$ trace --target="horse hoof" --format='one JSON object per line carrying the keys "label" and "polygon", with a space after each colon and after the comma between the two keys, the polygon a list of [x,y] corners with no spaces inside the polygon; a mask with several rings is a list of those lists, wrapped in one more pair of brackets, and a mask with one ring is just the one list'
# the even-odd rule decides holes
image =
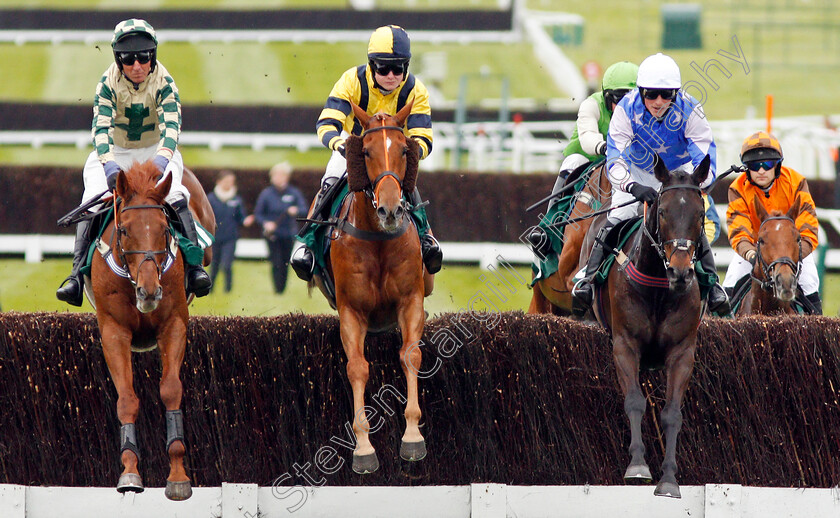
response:
{"label": "horse hoof", "polygon": [[120,476],[116,490],[121,493],[131,492],[140,493],[144,491],[142,480],[139,474],[131,473],[125,473]]}
{"label": "horse hoof", "polygon": [[624,475],[624,480],[630,480],[648,482],[652,481],[652,476],[649,467],[645,464],[638,465],[629,465]]}
{"label": "horse hoof", "polygon": [[654,493],[655,496],[663,496],[673,498],[681,498],[680,490],[678,484],[671,482],[660,481],[656,487]]}
{"label": "horse hoof", "polygon": [[165,491],[165,495],[169,500],[178,501],[186,500],[191,497],[192,493],[191,485],[189,480],[185,481],[175,482],[167,481]]}
{"label": "horse hoof", "polygon": [[376,453],[373,453],[359,456],[354,454],[353,457],[352,470],[358,474],[368,474],[377,471],[379,467],[379,462]]}
{"label": "horse hoof", "polygon": [[419,461],[426,457],[427,452],[424,440],[422,440],[418,442],[408,442],[402,441],[400,449],[400,456],[403,460],[410,461]]}

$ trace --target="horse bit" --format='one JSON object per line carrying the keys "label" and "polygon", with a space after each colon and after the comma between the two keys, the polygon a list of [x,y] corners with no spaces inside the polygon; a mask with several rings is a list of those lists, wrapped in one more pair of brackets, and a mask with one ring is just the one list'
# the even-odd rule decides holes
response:
{"label": "horse bit", "polygon": [[[758,240],[756,246],[756,256],[762,269],[765,280],[759,279],[755,277],[751,269],[750,276],[753,280],[757,281],[763,290],[770,291],[774,289],[775,285],[772,275],[774,267],[779,264],[783,265],[787,265],[795,272],[794,275],[795,284],[798,284],[801,268],[802,253],[801,244],[801,237],[798,241],[799,254],[798,261],[794,262],[790,257],[784,256],[775,260],[768,264],[764,259],[761,252],[761,241]],[[791,218],[787,216],[771,216],[762,221],[757,234],[761,232],[761,229],[767,221],[776,220],[782,220],[789,221],[795,225],[795,221]]]}
{"label": "horse bit", "polygon": [[[670,267],[670,260],[677,251],[685,251],[687,254],[693,245],[695,251],[691,256],[691,262],[690,266],[693,266],[697,259],[696,255],[699,248],[699,240],[691,240],[684,238],[679,238],[661,242],[654,238],[648,230],[646,225],[642,225],[644,233],[648,238],[660,257],[666,269]],[[701,194],[701,187],[691,184],[677,184],[662,188],[658,194],[657,205],[662,194],[669,190],[678,189],[689,189]],[[670,256],[666,256],[665,247],[670,244],[674,246]],[[659,219],[657,216],[656,223],[656,235],[659,236]]]}
{"label": "horse bit", "polygon": [[[116,245],[118,251],[120,262],[125,266],[125,276],[135,288],[137,285],[136,281],[132,276],[126,260],[127,255],[141,254],[144,257],[138,266],[138,271],[146,261],[151,261],[155,266],[158,276],[159,282],[164,273],[170,268],[176,258],[172,248],[176,246],[174,237],[171,233],[167,224],[164,233],[165,241],[171,245],[163,250],[125,250],[122,244],[121,237],[127,234],[126,230],[119,224],[119,218],[115,217]],[[121,208],[117,214],[123,214],[121,213],[128,210],[145,209],[158,209],[163,211],[168,223],[168,216],[166,216],[166,211],[164,205],[137,205],[135,206],[128,206]],[[165,254],[165,258],[162,264],[157,262],[156,255]]]}

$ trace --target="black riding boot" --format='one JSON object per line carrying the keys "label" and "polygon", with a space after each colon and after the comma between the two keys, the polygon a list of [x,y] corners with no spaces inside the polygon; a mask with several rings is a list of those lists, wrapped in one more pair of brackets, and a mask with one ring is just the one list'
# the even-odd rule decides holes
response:
{"label": "black riding boot", "polygon": [[[429,229],[426,234],[420,241],[422,258],[424,264],[428,273],[433,274],[439,272],[442,266],[442,261],[443,255],[439,243],[434,237]],[[409,196],[409,202],[414,206],[420,205],[422,201],[419,191],[416,187]]]}
{"label": "black riding boot", "polygon": [[64,281],[56,293],[58,299],[75,306],[81,306],[83,302],[83,279],[79,269],[83,266],[85,257],[90,245],[90,238],[89,234],[90,220],[84,220],[77,223],[74,248],[74,254],[71,274]]}
{"label": "black riding boot", "polygon": [[[202,265],[190,265],[185,263],[187,281],[187,285],[186,289],[187,293],[193,293],[197,297],[202,297],[209,293],[212,286],[212,281],[210,277],[204,269]],[[182,233],[194,244],[199,245],[197,233],[193,218],[186,200],[181,199],[171,205],[175,210],[179,220]]]}
{"label": "black riding boot", "polygon": [[813,307],[813,312],[810,314],[817,315],[823,315],[821,301],[819,291],[804,296]]}
{"label": "black riding boot", "polygon": [[608,220],[598,233],[587,263],[584,278],[577,282],[572,291],[572,296],[578,301],[587,309],[593,304],[594,292],[593,281],[598,269],[602,262],[606,253],[606,247],[604,243],[609,232],[613,228],[614,224]]}
{"label": "black riding boot", "polygon": [[[711,288],[708,294],[708,307],[710,311],[722,316],[730,315],[731,311],[729,300],[726,292],[717,281]],[[698,251],[699,259],[704,271],[711,273],[717,274],[714,258],[706,234],[702,232],[699,244],[700,248]]]}
{"label": "black riding boot", "polygon": [[[538,226],[533,228],[526,238],[527,239],[534,254],[543,260],[553,251],[552,244],[546,231],[541,227]],[[555,183],[551,194],[556,194],[565,187],[565,183],[572,171],[568,170],[561,170]],[[561,197],[558,196],[550,200],[545,214],[549,214],[553,207]]]}
{"label": "black riding boot", "polygon": [[[303,281],[308,282],[312,280],[315,264],[314,254],[306,245],[302,245],[295,251],[290,260],[290,264],[296,275]],[[338,178],[329,177],[324,179],[323,183],[319,191],[316,195],[313,208],[312,213],[309,219],[322,220],[326,220],[329,216],[328,211],[332,201],[332,196],[326,195],[337,182]],[[313,223],[306,222],[297,235],[302,235],[307,231]]]}

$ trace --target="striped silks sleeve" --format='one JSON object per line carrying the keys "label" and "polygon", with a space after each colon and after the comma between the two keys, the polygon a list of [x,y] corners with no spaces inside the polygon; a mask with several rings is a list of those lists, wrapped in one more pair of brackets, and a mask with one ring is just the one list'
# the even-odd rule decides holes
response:
{"label": "striped silks sleeve", "polygon": [[[800,180],[794,192],[794,196],[800,197],[800,211],[795,220],[796,226],[799,230],[802,238],[810,244],[812,252],[818,246],[818,232],[819,224],[816,215],[815,203],[810,192],[806,179],[800,176]],[[803,255],[806,251],[803,246]]]}
{"label": "striped silks sleeve", "polygon": [[356,67],[346,70],[334,85],[320,114],[316,126],[316,131],[319,139],[325,147],[334,150],[341,142],[340,134],[352,112],[350,101],[358,103],[359,82]]}
{"label": "striped silks sleeve", "polygon": [[745,197],[743,192],[738,188],[742,183],[741,178],[737,178],[730,186],[728,192],[727,222],[729,242],[732,247],[738,254],[743,256],[748,250],[755,249],[753,224],[750,215],[752,212],[748,204],[753,200],[748,201]]}
{"label": "striped silks sleeve", "polygon": [[157,154],[164,156],[168,159],[171,159],[175,152],[179,139],[181,128],[182,120],[180,99],[177,87],[173,79],[168,75],[164,75],[164,85],[157,91],[156,95],[158,118],[158,124],[161,129],[161,139]]}
{"label": "striped silks sleeve", "polygon": [[414,89],[414,103],[409,116],[406,121],[406,128],[408,136],[414,138],[420,146],[421,152],[421,159],[425,158],[432,152],[433,137],[431,111],[428,91],[422,83],[418,80],[415,84]]}
{"label": "striped silks sleeve", "polygon": [[113,151],[113,139],[111,133],[111,129],[114,125],[115,113],[115,98],[114,91],[108,84],[108,74],[106,73],[97,85],[94,99],[92,129],[92,141],[100,161],[103,163],[110,160],[114,160]]}

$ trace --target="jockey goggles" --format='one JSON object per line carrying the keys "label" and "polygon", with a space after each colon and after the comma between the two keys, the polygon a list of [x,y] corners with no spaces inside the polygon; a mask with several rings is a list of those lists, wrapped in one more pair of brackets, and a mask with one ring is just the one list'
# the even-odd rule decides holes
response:
{"label": "jockey goggles", "polygon": [[645,88],[641,88],[641,92],[645,99],[652,100],[656,100],[658,96],[663,98],[662,99],[667,101],[672,100],[676,97],[678,89],[663,89]]}
{"label": "jockey goggles", "polygon": [[763,160],[746,162],[745,165],[750,171],[758,172],[761,169],[768,171],[773,169],[778,164],[780,160],[776,159],[770,160]]}
{"label": "jockey goggles", "polygon": [[371,65],[375,73],[382,76],[386,76],[392,71],[396,77],[397,76],[404,74],[406,69],[406,63],[378,63],[374,61],[371,61]]}
{"label": "jockey goggles", "polygon": [[136,60],[141,64],[147,64],[151,59],[153,51],[147,50],[145,51],[132,51],[118,52],[117,57],[122,65],[131,66]]}
{"label": "jockey goggles", "polygon": [[623,98],[625,96],[629,93],[630,89],[614,89],[608,90],[605,94],[605,98],[607,102],[608,107],[611,107],[610,103],[618,104]]}

